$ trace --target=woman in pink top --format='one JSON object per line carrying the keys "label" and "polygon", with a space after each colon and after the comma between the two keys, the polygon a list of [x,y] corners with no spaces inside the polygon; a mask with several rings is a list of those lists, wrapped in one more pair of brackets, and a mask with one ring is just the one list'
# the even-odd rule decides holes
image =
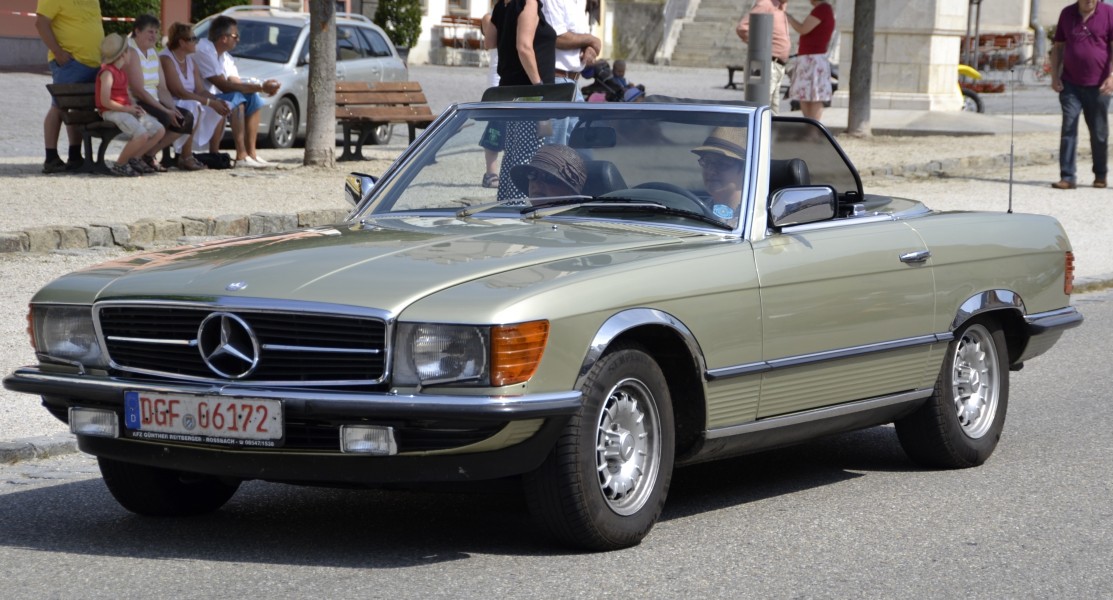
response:
{"label": "woman in pink top", "polygon": [[799,21],[789,14],[788,20],[793,29],[800,35],[796,62],[792,76],[789,94],[790,99],[799,101],[802,113],[805,117],[820,120],[823,112],[824,102],[830,101],[832,94],[830,63],[827,58],[828,47],[835,28],[834,12],[830,4],[823,0],[810,0],[813,10],[803,22]]}
{"label": "woman in pink top", "polygon": [[198,170],[207,168],[192,155],[195,150],[207,148],[209,141],[218,127],[223,127],[225,118],[230,112],[228,105],[222,100],[207,91],[207,87],[194,64],[192,56],[196,49],[198,38],[193,32],[191,25],[183,23],[176,23],[170,28],[168,45],[159,55],[169,92],[175,98],[177,107],[193,114],[194,127],[190,138],[180,138],[173,143],[178,156],[177,167],[186,170]]}

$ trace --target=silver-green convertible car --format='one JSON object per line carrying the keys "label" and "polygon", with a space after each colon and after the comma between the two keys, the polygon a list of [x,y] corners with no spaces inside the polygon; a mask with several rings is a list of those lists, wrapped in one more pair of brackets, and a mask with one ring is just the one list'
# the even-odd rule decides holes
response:
{"label": "silver-green convertible car", "polygon": [[487,480],[519,481],[537,520],[559,542],[595,550],[622,548],[641,542],[660,517],[674,468],[891,422],[912,461],[929,468],[972,468],[988,459],[1001,437],[1008,402],[1009,373],[1047,350],[1083,317],[1071,306],[1073,250],[1061,225],[1051,217],[1015,213],[939,212],[913,200],[867,195],[851,161],[821,125],[808,119],[772,117],[767,107],[664,99],[634,104],[509,101],[453,105],[379,178],[352,175],[345,186],[356,204],[348,220],[331,226],[207,243],[131,256],[62,277],[35,294],[28,317],[39,364],[18,369],[3,381],[8,389],[41,395],[46,409],[70,425],[82,450],[97,457],[105,484],[124,508],[145,515],[186,515],[218,510],[245,480],[370,487]]}

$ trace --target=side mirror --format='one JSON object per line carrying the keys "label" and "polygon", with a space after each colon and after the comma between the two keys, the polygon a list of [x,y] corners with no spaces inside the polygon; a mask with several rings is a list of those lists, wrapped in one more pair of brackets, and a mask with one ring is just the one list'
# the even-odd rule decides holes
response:
{"label": "side mirror", "polygon": [[812,187],[798,187],[781,189],[774,192],[770,201],[769,209],[771,225],[778,228],[833,219],[836,213],[837,199],[835,190],[829,186],[816,186]]}
{"label": "side mirror", "polygon": [[376,177],[363,173],[353,172],[346,176],[344,188],[345,197],[350,204],[357,207],[363,199],[369,194],[377,181]]}

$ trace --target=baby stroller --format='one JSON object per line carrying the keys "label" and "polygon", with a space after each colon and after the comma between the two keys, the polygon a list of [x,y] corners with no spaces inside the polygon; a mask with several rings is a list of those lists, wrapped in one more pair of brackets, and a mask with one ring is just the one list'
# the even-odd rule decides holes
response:
{"label": "baby stroller", "polygon": [[585,78],[590,78],[594,80],[591,84],[584,86],[581,91],[585,99],[590,102],[634,102],[645,93],[644,86],[640,85],[635,87],[626,88],[613,78],[613,71],[607,60],[597,60],[594,64],[584,69],[581,75]]}

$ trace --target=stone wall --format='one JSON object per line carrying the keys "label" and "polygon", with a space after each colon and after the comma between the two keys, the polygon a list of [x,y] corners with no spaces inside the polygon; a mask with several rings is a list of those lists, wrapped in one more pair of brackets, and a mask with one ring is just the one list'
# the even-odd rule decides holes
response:
{"label": "stone wall", "polygon": [[663,34],[663,2],[641,2],[625,0],[612,2],[608,5],[613,11],[612,22],[613,56],[607,58],[620,58],[635,62],[651,62],[662,40]]}

